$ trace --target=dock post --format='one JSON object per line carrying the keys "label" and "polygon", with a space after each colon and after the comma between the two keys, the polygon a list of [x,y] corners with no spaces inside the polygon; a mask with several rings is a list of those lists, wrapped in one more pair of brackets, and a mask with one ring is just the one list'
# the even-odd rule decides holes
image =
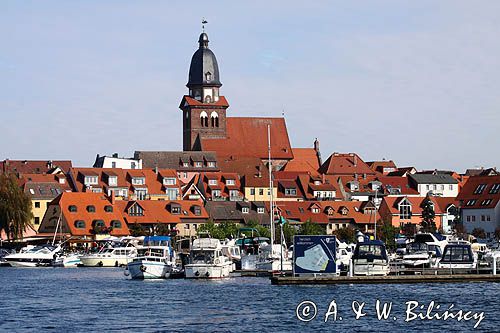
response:
{"label": "dock post", "polygon": [[349,277],[353,277],[353,262],[352,258],[350,258],[349,263]]}
{"label": "dock post", "polygon": [[497,269],[496,256],[493,256],[493,275],[497,275]]}

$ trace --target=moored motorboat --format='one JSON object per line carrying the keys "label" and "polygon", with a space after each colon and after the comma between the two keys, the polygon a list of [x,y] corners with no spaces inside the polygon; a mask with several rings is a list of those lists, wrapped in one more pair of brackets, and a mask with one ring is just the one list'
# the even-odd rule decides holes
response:
{"label": "moored motorboat", "polygon": [[390,270],[389,262],[385,245],[381,240],[366,240],[357,244],[353,256],[353,269],[354,275],[374,276],[379,275],[384,276],[389,274]]}
{"label": "moored motorboat", "polygon": [[438,264],[438,268],[461,269],[468,269],[472,270],[477,268],[477,264],[478,260],[477,254],[472,251],[471,244],[468,242],[463,241],[459,242],[450,243],[445,246],[443,254]]}
{"label": "moored motorboat", "polygon": [[49,244],[37,246],[28,246],[24,248],[18,253],[11,254],[4,257],[5,261],[9,264],[14,267],[46,267],[51,265],[53,261],[61,250],[61,246],[53,246]]}
{"label": "moored motorboat", "polygon": [[137,256],[137,248],[131,244],[124,246],[110,247],[102,248],[99,252],[80,256],[80,259],[83,266],[96,267],[117,267],[126,266],[130,262]]}
{"label": "moored motorboat", "polygon": [[132,279],[158,279],[169,278],[172,272],[175,268],[175,255],[171,245],[171,237],[165,236],[148,236],[150,237],[145,237],[143,246],[138,248],[137,257],[127,264],[125,275],[130,275]]}
{"label": "moored motorboat", "polygon": [[193,279],[213,279],[229,277],[232,267],[232,263],[230,259],[222,254],[222,247],[219,239],[209,238],[194,239],[190,253],[190,263],[185,266],[185,277]]}
{"label": "moored motorboat", "polygon": [[275,273],[283,271],[292,271],[292,262],[289,257],[289,253],[287,249],[283,246],[279,244],[274,244],[272,248],[270,244],[261,246],[260,253],[257,258],[256,265],[256,270],[263,270]]}

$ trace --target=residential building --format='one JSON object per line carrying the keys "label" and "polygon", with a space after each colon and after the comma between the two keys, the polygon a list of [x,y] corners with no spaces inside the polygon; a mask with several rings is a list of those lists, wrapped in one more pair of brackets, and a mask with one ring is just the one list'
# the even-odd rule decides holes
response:
{"label": "residential building", "polygon": [[487,238],[493,237],[496,229],[500,227],[500,175],[494,173],[490,175],[471,176],[466,183],[457,198],[460,204],[461,212],[461,220],[467,232],[471,233],[476,227],[485,230]]}
{"label": "residential building", "polygon": [[48,174],[67,173],[72,166],[72,162],[68,160],[12,160],[6,159],[0,163],[0,173],[13,173],[18,175],[21,174]]}
{"label": "residential building", "polygon": [[408,176],[410,180],[413,187],[416,188],[420,195],[424,197],[430,194],[435,196],[450,197],[457,197],[459,190],[459,182],[454,178],[450,175],[446,174],[425,174],[415,173]]}
{"label": "residential building", "polygon": [[96,159],[93,166],[95,168],[110,168],[131,169],[141,169],[143,168],[141,159],[119,157],[117,153],[115,153],[111,156],[101,156],[97,153]]}

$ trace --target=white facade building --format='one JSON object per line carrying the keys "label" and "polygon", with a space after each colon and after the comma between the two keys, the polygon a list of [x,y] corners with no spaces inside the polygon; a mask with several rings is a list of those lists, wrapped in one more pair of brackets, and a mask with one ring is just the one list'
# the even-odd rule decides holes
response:
{"label": "white facade building", "polygon": [[119,157],[116,153],[111,156],[101,156],[97,155],[96,160],[93,166],[95,168],[110,168],[131,169],[142,169],[142,159],[125,158]]}

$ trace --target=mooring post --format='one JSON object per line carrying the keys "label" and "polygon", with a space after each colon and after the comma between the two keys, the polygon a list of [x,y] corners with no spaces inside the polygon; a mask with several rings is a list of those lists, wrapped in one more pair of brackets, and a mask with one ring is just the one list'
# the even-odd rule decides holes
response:
{"label": "mooring post", "polygon": [[496,258],[497,260],[496,256],[492,256],[493,258],[493,275],[497,275],[497,267]]}
{"label": "mooring post", "polygon": [[353,262],[352,258],[350,258],[349,263],[349,277],[353,277]]}

